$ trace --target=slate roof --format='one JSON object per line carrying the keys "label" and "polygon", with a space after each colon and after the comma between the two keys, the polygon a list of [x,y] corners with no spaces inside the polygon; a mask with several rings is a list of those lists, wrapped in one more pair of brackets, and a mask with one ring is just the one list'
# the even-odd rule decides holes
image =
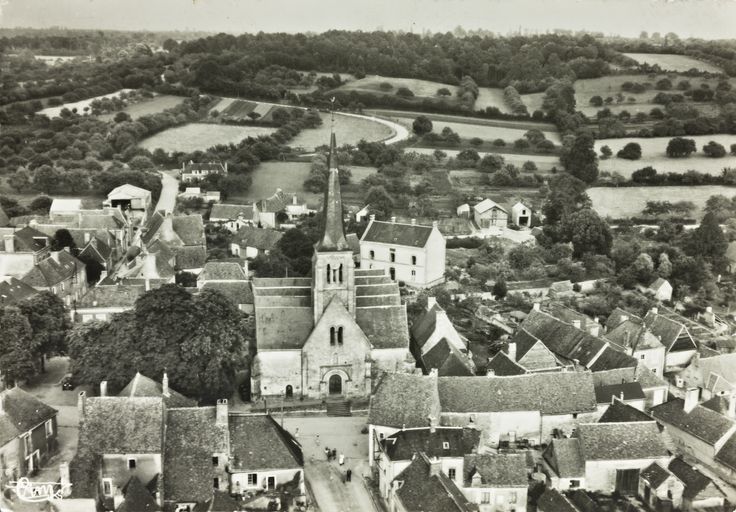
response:
{"label": "slate roof", "polygon": [[[15,252],[36,252],[41,250],[49,244],[49,236],[34,228],[27,226],[17,230],[6,228],[3,230],[3,234],[13,234],[15,246],[14,248]],[[0,247],[4,252],[4,243]]]}
{"label": "slate roof", "polygon": [[303,456],[300,444],[269,415],[236,415],[230,414],[229,420],[230,455],[233,459],[231,465],[231,471],[253,471],[260,470],[293,469],[303,466]]}
{"label": "slate roof", "polygon": [[547,488],[542,495],[538,498],[537,505],[537,510],[544,512],[578,512],[578,509],[563,495],[556,489],[551,488]]}
{"label": "slate roof", "polygon": [[112,249],[108,244],[96,237],[87,243],[79,254],[80,259],[86,256],[92,258],[99,263],[105,265],[112,254]]}
{"label": "slate roof", "polygon": [[203,220],[201,215],[196,214],[190,215],[177,215],[172,217],[172,225],[175,232],[182,241],[184,245],[205,245],[206,242],[205,237]]}
{"label": "slate roof", "polygon": [[655,421],[648,422],[622,423],[590,423],[578,425],[576,434],[580,441],[582,455],[585,461],[598,460],[629,460],[667,457],[669,454]]}
{"label": "slate roof", "polygon": [[99,455],[110,454],[145,453],[161,453],[162,445],[163,413],[164,404],[162,398],[142,397],[87,397],[84,404],[85,414],[80,420],[79,447]]}
{"label": "slate roof", "polygon": [[646,397],[639,382],[628,382],[630,383],[625,383],[602,386],[599,386],[595,388],[596,399],[598,404],[611,403],[612,397],[621,398],[626,401],[633,400],[644,400]]}
{"label": "slate roof", "polygon": [[124,501],[116,508],[115,512],[152,512],[161,510],[153,497],[149,491],[141,482],[137,476],[132,476],[123,489]]}
{"label": "slate roof", "polygon": [[486,487],[506,488],[511,487],[527,487],[529,483],[527,473],[525,454],[472,454],[464,456],[464,477],[465,487],[469,487],[472,483],[473,477],[478,473],[481,478],[481,486]]}
{"label": "slate roof", "polygon": [[684,483],[685,487],[683,493],[683,497],[691,500],[714,482],[711,479],[684,461],[679,457],[675,457],[670,462],[668,466],[668,470]]}
{"label": "slate roof", "polygon": [[684,399],[675,399],[656,406],[650,410],[651,415],[657,420],[669,426],[679,429],[692,435],[712,446],[720,440],[734,427],[734,421],[720,414],[700,405],[696,405],[688,414],[684,412]]}
{"label": "slate roof", "polygon": [[715,456],[715,460],[727,466],[732,470],[736,470],[736,433],[733,433],[726,442],[716,454]]}
{"label": "slate roof", "polygon": [[620,400],[615,399],[598,420],[599,423],[612,423],[629,422],[652,421],[652,417],[641,411]]}
{"label": "slate roof", "polygon": [[474,212],[481,214],[485,212],[494,208],[497,208],[504,212],[507,210],[497,203],[488,198],[487,198],[473,206]]}
{"label": "slate roof", "polygon": [[643,322],[643,319],[627,311],[617,307],[613,310],[609,316],[606,321],[606,327],[608,331],[615,328],[623,322],[625,317],[628,317],[628,319],[633,319],[634,321]]}
{"label": "slate roof", "polygon": [[415,428],[399,431],[381,441],[387,456],[391,461],[409,460],[417,453],[423,452],[430,457],[461,457],[473,453],[477,450],[480,440],[480,431],[470,428],[444,427],[437,427],[433,433],[428,426],[427,428]]}
{"label": "slate roof", "polygon": [[196,401],[185,396],[169,387],[169,397],[163,396],[163,388],[162,384],[137,372],[136,374],[126,386],[120,392],[117,396],[124,397],[152,397],[163,398],[167,407],[192,407],[197,405]]}
{"label": "slate roof", "polygon": [[164,211],[155,211],[148,219],[145,224],[141,229],[141,240],[144,245],[148,245],[153,239],[163,224],[166,214]]}
{"label": "slate roof", "polygon": [[243,226],[233,235],[232,242],[244,247],[252,247],[262,251],[273,249],[284,234],[283,232],[266,228],[261,228],[250,226]]}
{"label": "slate roof", "polygon": [[564,478],[577,478],[585,475],[585,463],[582,456],[580,441],[578,438],[557,438],[552,440],[543,453],[543,457],[546,461],[559,477]]}
{"label": "slate roof", "polygon": [[400,428],[404,427],[409,428],[429,426],[429,416],[439,419],[440,411],[440,402],[436,377],[411,374],[392,374],[382,374],[370,402],[368,420],[368,424]]}
{"label": "slate roof", "polygon": [[461,352],[445,338],[442,338],[427,352],[421,356],[423,366],[425,370],[438,369],[438,376],[470,376],[474,375],[471,362],[467,356]]}
{"label": "slate roof", "polygon": [[207,251],[205,246],[183,246],[175,249],[175,264],[177,270],[202,268],[205,264],[207,259]]}
{"label": "slate roof", "polygon": [[736,352],[729,354],[721,354],[711,357],[702,357],[697,361],[697,366],[703,379],[703,385],[712,391],[714,390],[715,380],[710,378],[713,374],[719,376],[731,384],[736,384]]}
{"label": "slate roof", "polygon": [[426,226],[378,221],[371,222],[361,238],[361,242],[371,242],[403,246],[424,248],[433,230],[433,226]]}
{"label": "slate roof", "polygon": [[133,308],[137,299],[145,293],[145,286],[137,285],[120,285],[100,285],[90,288],[87,292],[77,303],[77,308],[106,308],[110,307],[129,308]]}
{"label": "slate roof", "polygon": [[214,454],[224,454],[228,452],[227,427],[216,425],[216,407],[192,408],[169,409],[167,413],[165,446],[163,459],[165,464],[164,499],[179,502],[203,502],[212,498],[213,492],[212,483],[218,469],[211,463]]}
{"label": "slate roof", "polygon": [[659,340],[644,324],[643,320],[635,318],[629,318],[628,320],[622,321],[615,327],[609,330],[604,336],[607,339],[621,347],[621,350],[638,350],[659,348],[663,346]]}
{"label": "slate roof", "polygon": [[210,216],[210,220],[222,219],[235,220],[241,217],[245,220],[255,221],[255,217],[254,212],[255,210],[253,205],[247,205],[225,204],[219,203],[221,204],[213,204]]}
{"label": "slate roof", "polygon": [[245,281],[219,282],[210,281],[205,283],[200,289],[203,290],[214,290],[221,293],[236,305],[245,304],[253,304],[254,300],[252,290],[249,282]]}
{"label": "slate roof", "polygon": [[516,362],[511,360],[505,352],[499,351],[489,362],[486,367],[486,371],[493,371],[496,376],[508,376],[521,375],[527,373],[526,369]]}
{"label": "slate roof", "polygon": [[14,277],[10,276],[0,276],[0,307],[7,305],[16,303],[32,296],[39,292],[29,285]]}
{"label": "slate roof", "polygon": [[0,415],[0,446],[3,446],[20,435],[29,431],[46,421],[55,417],[58,411],[39,400],[34,396],[18,387],[13,387],[0,392],[3,411]]}
{"label": "slate roof", "polygon": [[395,478],[404,484],[395,492],[406,512],[466,512],[479,510],[476,506],[470,503],[451,480],[441,472],[435,475],[430,475],[430,463],[425,454],[420,454]]}
{"label": "slate roof", "polygon": [[674,476],[669,470],[664,468],[656,462],[654,462],[640,471],[640,478],[646,480],[653,489],[657,489],[661,485],[671,476]]}
{"label": "slate roof", "polygon": [[205,264],[197,279],[200,282],[205,282],[214,280],[221,281],[243,281],[247,280],[243,266],[235,262],[211,261]]}
{"label": "slate roof", "polygon": [[600,386],[618,384],[622,382],[639,382],[643,390],[655,388],[668,387],[668,383],[656,375],[641,362],[634,368],[623,368],[594,372],[593,377],[596,386]]}
{"label": "slate roof", "polygon": [[476,412],[528,411],[540,411],[543,415],[568,414],[596,410],[596,404],[592,375],[588,372],[553,372],[551,373],[536,373],[506,377],[440,377],[438,383],[438,389],[443,411],[463,413]]}
{"label": "slate roof", "polygon": [[651,285],[650,283],[649,289],[652,290],[657,291],[663,286],[666,284],[669,285],[669,282],[665,279],[658,277]]}
{"label": "slate roof", "polygon": [[690,337],[686,326],[661,314],[654,313],[650,310],[644,318],[644,323],[651,331],[656,336],[661,337],[661,341],[665,346],[667,351],[690,350],[694,350],[696,346]]}
{"label": "slate roof", "polygon": [[40,261],[22,278],[23,282],[31,286],[38,288],[45,288],[50,287],[72,278],[78,272],[84,269],[86,265],[66,251],[63,250],[53,254],[58,254],[58,262],[51,256]]}

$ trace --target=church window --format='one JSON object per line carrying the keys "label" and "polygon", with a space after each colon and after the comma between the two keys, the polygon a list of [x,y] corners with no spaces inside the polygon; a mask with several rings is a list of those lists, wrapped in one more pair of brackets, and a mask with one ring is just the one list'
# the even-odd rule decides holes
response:
{"label": "church window", "polygon": [[330,327],[330,345],[335,345],[336,341],[336,336],[335,327]]}
{"label": "church window", "polygon": [[337,330],[337,343],[340,345],[344,344],[343,343],[343,328],[341,325]]}
{"label": "church window", "polygon": [[332,274],[331,271],[331,266],[329,263],[327,266],[327,282],[328,284],[331,283]]}
{"label": "church window", "polygon": [[340,264],[338,274],[338,282],[341,283],[343,282],[343,266],[344,265]]}

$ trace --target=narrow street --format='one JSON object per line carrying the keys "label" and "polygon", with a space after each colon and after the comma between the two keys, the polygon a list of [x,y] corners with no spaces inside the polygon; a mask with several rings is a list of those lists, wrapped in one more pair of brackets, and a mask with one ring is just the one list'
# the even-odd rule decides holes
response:
{"label": "narrow street", "polygon": [[178,170],[172,170],[168,171],[160,171],[162,184],[162,190],[158,201],[155,210],[163,210],[168,213],[173,213],[176,204],[176,200],[178,193],[179,182],[176,176],[178,175]]}

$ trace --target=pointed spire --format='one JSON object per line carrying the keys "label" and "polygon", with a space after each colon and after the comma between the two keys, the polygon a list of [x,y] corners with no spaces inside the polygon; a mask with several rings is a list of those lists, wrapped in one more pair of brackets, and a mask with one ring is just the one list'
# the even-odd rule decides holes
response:
{"label": "pointed spire", "polygon": [[332,132],[331,137],[330,146],[327,161],[327,168],[332,170],[333,164],[336,169],[338,164],[337,161],[336,142],[336,138],[334,132]]}
{"label": "pointed spire", "polygon": [[333,156],[336,145],[336,140],[334,132],[331,134],[330,153],[328,160],[328,166],[329,170],[328,183],[324,203],[324,211],[325,221],[323,234],[316,246],[316,250],[321,252],[330,251],[342,251],[351,250],[345,236],[340,186],[339,179],[339,172],[337,165],[336,154],[333,162]]}

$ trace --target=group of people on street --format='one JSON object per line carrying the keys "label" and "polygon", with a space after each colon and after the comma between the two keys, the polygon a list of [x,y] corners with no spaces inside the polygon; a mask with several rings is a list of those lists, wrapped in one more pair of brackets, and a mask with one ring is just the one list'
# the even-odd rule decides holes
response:
{"label": "group of people on street", "polygon": [[[337,449],[330,449],[325,446],[324,450],[328,463],[337,459],[339,465],[343,466],[345,462],[345,457],[343,453],[337,454]],[[348,468],[345,474],[343,479],[343,483],[351,481],[352,470]]]}

